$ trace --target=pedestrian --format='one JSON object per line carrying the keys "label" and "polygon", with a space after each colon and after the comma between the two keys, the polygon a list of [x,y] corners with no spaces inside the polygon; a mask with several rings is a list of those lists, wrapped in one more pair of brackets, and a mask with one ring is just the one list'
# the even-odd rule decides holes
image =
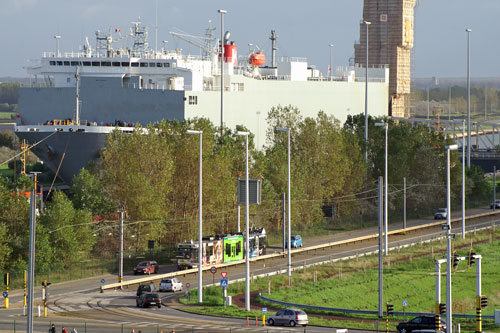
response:
{"label": "pedestrian", "polygon": [[131,333],[135,333],[135,329],[132,329]]}
{"label": "pedestrian", "polygon": [[62,329],[62,333],[67,333],[67,331],[65,327],[63,325]]}
{"label": "pedestrian", "polygon": [[74,329],[70,332],[73,333],[78,333],[76,329],[77,328],[72,328]]}
{"label": "pedestrian", "polygon": [[49,333],[56,333],[55,323],[54,325],[53,323],[49,329]]}

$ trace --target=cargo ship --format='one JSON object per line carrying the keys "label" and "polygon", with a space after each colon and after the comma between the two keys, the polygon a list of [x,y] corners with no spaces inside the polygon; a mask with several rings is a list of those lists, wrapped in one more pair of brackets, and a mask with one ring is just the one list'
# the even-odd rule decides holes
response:
{"label": "cargo ship", "polygon": [[[105,145],[105,138],[112,130],[131,131],[136,124],[147,125],[164,119],[182,121],[189,118],[202,117],[231,128],[241,124],[254,133],[257,147],[264,146],[267,126],[266,117],[272,107],[293,105],[299,109],[303,117],[315,117],[320,110],[344,122],[348,115],[363,113],[365,109],[365,67],[339,67],[332,69],[325,75],[301,57],[276,57],[276,31],[271,31],[272,52],[269,61],[261,50],[254,50],[250,54],[238,55],[237,44],[229,39],[229,31],[221,41],[212,37],[210,28],[201,42],[196,42],[200,49],[200,55],[183,54],[181,50],[151,49],[148,43],[148,29],[139,22],[133,22],[130,32],[125,34],[115,28],[107,33],[96,32],[95,48],[91,46],[87,37],[80,52],[60,52],[58,45],[55,51],[43,53],[41,59],[27,67],[32,85],[19,90],[19,115],[15,129],[16,136],[34,146],[33,152],[66,183],[71,183],[72,177],[91,161],[97,159],[100,151]],[[382,67],[368,69],[369,89],[368,109],[371,116],[387,115],[389,100],[389,68]],[[129,47],[116,45],[125,41],[133,42]],[[187,39],[183,35],[172,33],[176,37]]]}

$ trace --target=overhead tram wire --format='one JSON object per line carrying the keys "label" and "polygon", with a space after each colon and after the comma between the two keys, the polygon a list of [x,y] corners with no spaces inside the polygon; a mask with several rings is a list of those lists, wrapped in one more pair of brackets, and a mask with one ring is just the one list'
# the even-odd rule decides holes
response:
{"label": "overhead tram wire", "polygon": [[[49,138],[53,135],[57,133],[58,132],[54,132],[52,133],[40,141],[28,148],[27,151],[31,150],[33,148],[44,141]],[[9,159],[5,161],[0,163],[0,166],[5,164],[16,158],[21,155],[24,154],[24,151],[21,151],[21,152],[15,155]]]}

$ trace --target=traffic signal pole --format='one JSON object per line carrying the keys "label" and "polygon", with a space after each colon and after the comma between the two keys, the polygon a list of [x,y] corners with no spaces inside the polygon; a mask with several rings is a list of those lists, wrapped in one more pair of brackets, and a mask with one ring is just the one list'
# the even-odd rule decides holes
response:
{"label": "traffic signal pole", "polygon": [[441,321],[441,288],[441,264],[445,263],[446,259],[435,260],[436,275],[435,300],[435,314],[436,312],[435,321],[435,329],[438,330],[440,329]]}
{"label": "traffic signal pole", "polygon": [[[482,332],[482,317],[483,299],[481,287],[481,255],[474,255],[473,258],[477,259],[476,268],[476,295],[477,299],[476,316],[476,332]],[[484,296],[485,300],[485,303],[486,303],[486,296]],[[486,307],[486,304],[483,306]]]}

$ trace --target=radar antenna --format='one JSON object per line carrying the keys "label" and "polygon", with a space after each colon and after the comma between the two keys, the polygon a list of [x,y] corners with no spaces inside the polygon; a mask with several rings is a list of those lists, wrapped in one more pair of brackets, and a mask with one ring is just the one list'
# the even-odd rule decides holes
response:
{"label": "radar antenna", "polygon": [[[203,56],[209,56],[216,52],[212,45],[215,40],[212,33],[217,29],[209,27],[205,31],[205,37],[192,35],[185,32],[177,28],[178,32],[171,31],[170,34],[175,37],[180,39],[198,48],[203,51]],[[209,20],[209,25],[211,22]]]}

